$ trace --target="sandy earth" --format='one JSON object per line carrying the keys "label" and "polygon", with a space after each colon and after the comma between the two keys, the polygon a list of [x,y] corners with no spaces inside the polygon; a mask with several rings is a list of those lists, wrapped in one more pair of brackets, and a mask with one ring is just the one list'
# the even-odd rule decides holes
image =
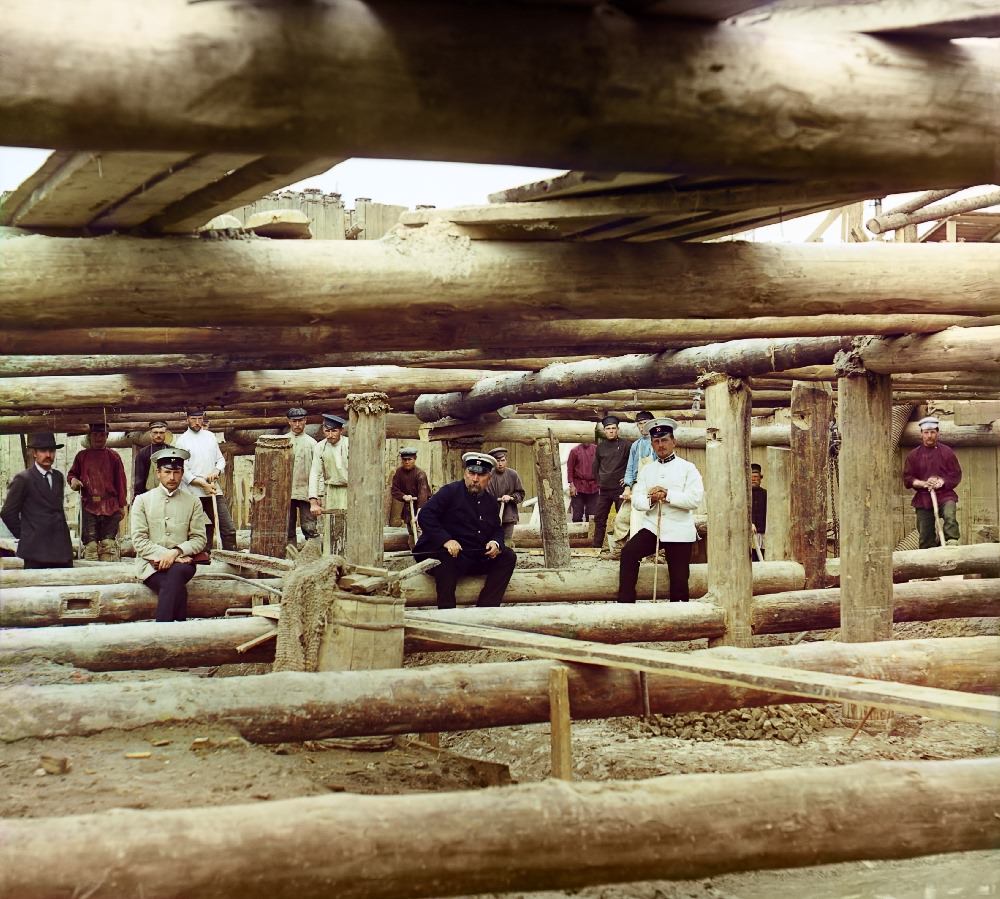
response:
{"label": "sandy earth", "polygon": [[[465,789],[543,780],[549,772],[549,726],[542,724],[442,735],[440,750],[403,740],[386,751],[362,751],[321,743],[257,746],[224,729],[159,727],[127,733],[109,732],[94,737],[23,741],[0,747],[0,817],[30,817],[95,812],[118,807],[149,809],[260,802],[333,792],[396,793]],[[853,730],[839,722],[839,706],[826,706],[808,720],[821,722],[817,731],[799,730],[799,745],[780,739],[683,738],[658,734],[658,723],[629,718],[573,724],[574,776],[580,780],[632,779],[677,773],[747,771],[807,765],[840,765],[864,760],[969,758],[1000,753],[998,734],[981,727],[913,717],[897,717],[890,732],[861,732],[849,743]],[[765,899],[769,897],[873,897],[907,899],[1000,895],[1000,846],[997,852],[941,856],[901,862],[865,862],[789,871],[736,874],[690,882],[652,882],[528,894],[547,899],[575,896],[590,899]],[[0,673],[0,683],[69,683],[218,676],[217,671],[88,673],[47,663]],[[898,637],[998,633],[996,618],[897,626]],[[434,654],[412,659],[412,664],[431,664],[470,654]],[[62,765],[68,765],[66,773],[38,773]],[[804,706],[782,707],[803,714]]]}

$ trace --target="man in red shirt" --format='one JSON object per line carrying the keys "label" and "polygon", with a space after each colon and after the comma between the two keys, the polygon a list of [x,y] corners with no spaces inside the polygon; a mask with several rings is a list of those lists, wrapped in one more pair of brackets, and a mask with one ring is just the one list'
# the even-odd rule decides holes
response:
{"label": "man in red shirt", "polygon": [[939,419],[928,416],[918,423],[921,434],[921,446],[915,448],[907,456],[904,463],[903,478],[905,486],[916,491],[911,504],[915,509],[921,549],[932,548],[938,544],[931,491],[935,492],[947,546],[959,545],[960,535],[956,514],[957,508],[957,496],[955,489],[962,479],[961,467],[953,450],[939,442]]}
{"label": "man in red shirt", "polygon": [[589,521],[590,516],[595,515],[599,490],[597,482],[593,478],[593,469],[596,452],[596,443],[579,444],[570,451],[567,462],[567,475],[571,500],[570,507],[573,522]]}
{"label": "man in red shirt", "polygon": [[82,514],[82,538],[84,545],[84,559],[115,562],[118,558],[117,533],[127,501],[127,486],[123,463],[118,453],[106,447],[108,434],[104,422],[90,425],[89,448],[78,452],[66,478],[72,490],[81,492]]}

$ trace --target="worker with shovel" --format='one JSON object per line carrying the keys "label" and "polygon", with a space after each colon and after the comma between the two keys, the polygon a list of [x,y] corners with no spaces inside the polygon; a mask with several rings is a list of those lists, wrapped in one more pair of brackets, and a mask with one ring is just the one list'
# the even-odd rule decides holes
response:
{"label": "worker with shovel", "polygon": [[955,453],[951,448],[939,442],[939,419],[929,415],[918,422],[921,436],[921,445],[912,450],[904,460],[903,479],[905,487],[916,490],[911,504],[915,509],[921,549],[942,545],[959,546],[960,534],[957,518],[957,494],[955,489],[962,479],[962,470]]}
{"label": "worker with shovel", "polygon": [[431,494],[430,487],[426,472],[416,466],[417,449],[412,447],[404,447],[399,453],[401,464],[394,473],[391,484],[391,497],[402,504],[402,519],[408,531],[408,540],[411,551],[419,538],[417,514],[430,498]]}

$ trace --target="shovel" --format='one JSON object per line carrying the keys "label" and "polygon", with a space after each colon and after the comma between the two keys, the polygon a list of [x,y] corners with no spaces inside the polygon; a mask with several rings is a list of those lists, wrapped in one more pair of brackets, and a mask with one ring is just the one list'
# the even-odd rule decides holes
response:
{"label": "shovel", "polygon": [[415,507],[414,501],[411,498],[408,502],[409,504],[410,516],[410,527],[414,543],[419,539],[419,533],[417,523]]}
{"label": "shovel", "polygon": [[939,543],[943,548],[946,544],[942,523],[939,515],[939,508],[935,488],[929,488],[929,492],[931,497],[936,532],[939,540]]}
{"label": "shovel", "polygon": [[211,496],[212,503],[213,519],[214,528],[213,529],[213,549],[222,550],[218,509],[217,494],[213,493]]}

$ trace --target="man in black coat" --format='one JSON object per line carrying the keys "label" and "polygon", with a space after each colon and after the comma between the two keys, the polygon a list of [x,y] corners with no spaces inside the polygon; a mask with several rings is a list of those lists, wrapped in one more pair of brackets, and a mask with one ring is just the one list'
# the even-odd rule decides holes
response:
{"label": "man in black coat", "polygon": [[486,575],[486,580],[477,600],[477,606],[492,607],[500,605],[516,564],[516,554],[503,544],[503,529],[499,520],[499,503],[486,489],[496,465],[494,457],[481,453],[469,452],[462,456],[465,471],[463,480],[452,482],[439,489],[419,511],[418,520],[422,532],[413,552],[417,562],[427,558],[437,559],[442,563],[429,572],[436,580],[438,609],[456,608],[455,588],[460,577],[472,575]]}
{"label": "man in black coat", "polygon": [[73,551],[63,505],[65,480],[63,474],[52,468],[56,450],[64,446],[56,443],[54,433],[38,433],[30,436],[28,442],[34,461],[31,466],[15,475],[11,482],[0,516],[15,538],[19,539],[17,555],[23,559],[25,568],[60,568],[72,566]]}

